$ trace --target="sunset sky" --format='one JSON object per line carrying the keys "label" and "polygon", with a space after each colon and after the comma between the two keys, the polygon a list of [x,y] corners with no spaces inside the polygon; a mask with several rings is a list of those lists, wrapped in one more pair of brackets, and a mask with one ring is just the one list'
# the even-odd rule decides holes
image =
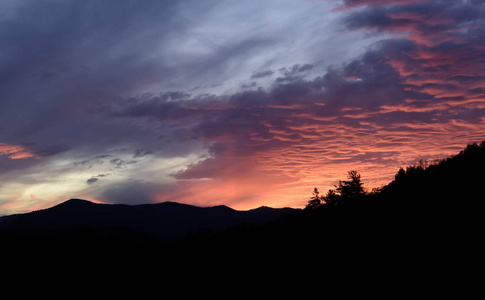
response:
{"label": "sunset sky", "polygon": [[422,159],[433,160],[457,153],[469,143],[485,140],[485,0],[433,1],[319,0],[132,0],[2,0],[0,4],[0,215],[25,212],[45,208],[75,197],[99,202],[134,204],[174,201],[203,206],[224,204],[236,209],[248,209],[265,205],[275,207],[304,207],[315,185],[324,192],[346,176],[348,170],[357,169],[368,189],[388,183],[400,168]]}

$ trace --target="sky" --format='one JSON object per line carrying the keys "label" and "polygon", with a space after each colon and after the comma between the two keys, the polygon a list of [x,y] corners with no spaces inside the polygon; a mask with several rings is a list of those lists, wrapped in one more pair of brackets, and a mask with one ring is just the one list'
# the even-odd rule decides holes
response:
{"label": "sky", "polygon": [[430,1],[322,0],[165,0],[161,1],[111,0],[2,0],[0,4],[0,215],[25,212],[46,208],[74,197],[105,203],[141,204],[174,201],[203,206],[226,205],[236,209],[250,209],[264,205],[275,207],[304,207],[316,185],[323,192],[345,178],[349,170],[358,170],[367,189],[379,187],[392,180],[398,169],[424,159],[432,160],[456,154],[468,144],[485,140],[485,0]]}

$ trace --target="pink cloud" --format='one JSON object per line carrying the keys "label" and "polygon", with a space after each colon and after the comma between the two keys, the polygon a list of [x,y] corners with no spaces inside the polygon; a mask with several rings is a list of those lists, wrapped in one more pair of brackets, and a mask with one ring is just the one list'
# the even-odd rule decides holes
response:
{"label": "pink cloud", "polygon": [[10,159],[19,159],[32,158],[36,158],[38,157],[34,154],[28,149],[22,146],[18,145],[10,145],[2,143],[0,143],[0,155],[5,155]]}
{"label": "pink cloud", "polygon": [[[205,141],[209,146],[210,158],[196,164],[187,165],[185,169],[173,175],[177,181],[177,188],[157,193],[157,201],[173,200],[200,205],[226,204],[239,209],[246,209],[261,205],[278,206],[304,206],[312,188],[317,186],[324,191],[346,176],[347,170],[358,169],[368,189],[388,183],[400,167],[411,164],[424,157],[431,160],[456,153],[469,143],[483,140],[485,130],[484,105],[485,93],[483,64],[476,63],[485,59],[480,31],[464,33],[462,23],[449,23],[452,13],[439,12],[430,15],[417,12],[404,5],[416,1],[397,1],[401,6],[393,12],[368,9],[358,12],[364,15],[349,21],[350,27],[378,27],[380,31],[406,33],[382,40],[366,51],[362,56],[339,67],[330,67],[323,75],[311,80],[304,79],[275,81],[270,90],[247,91],[228,96],[190,99],[167,103],[155,99],[131,102],[117,113],[120,117],[147,117],[160,121],[169,117],[171,121],[191,125],[188,136]],[[178,114],[166,115],[167,108]]]}

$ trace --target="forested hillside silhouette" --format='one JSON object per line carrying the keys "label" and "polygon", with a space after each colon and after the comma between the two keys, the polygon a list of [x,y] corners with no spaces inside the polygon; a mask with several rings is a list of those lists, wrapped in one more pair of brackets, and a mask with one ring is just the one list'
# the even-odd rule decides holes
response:
{"label": "forested hillside silhouette", "polygon": [[405,169],[401,168],[395,176],[395,180],[383,187],[379,197],[390,202],[384,204],[399,206],[409,206],[417,209],[422,208],[433,209],[455,209],[459,208],[468,209],[478,208],[484,199],[485,184],[485,141],[480,144],[476,143],[469,145],[457,155],[430,164],[422,160],[418,163]]}
{"label": "forested hillside silhouette", "polygon": [[328,190],[325,196],[321,196],[316,186],[313,191],[313,195],[308,202],[305,210],[340,208],[359,209],[377,211],[402,211],[408,213],[412,211],[416,212],[432,210],[444,210],[469,209],[480,206],[485,190],[485,142],[470,144],[457,155],[435,161],[431,163],[425,160],[421,160],[414,164],[405,168],[400,168],[392,182],[380,188],[374,188],[369,192],[364,189],[360,174],[354,170],[348,172],[348,180],[339,182],[334,189]]}

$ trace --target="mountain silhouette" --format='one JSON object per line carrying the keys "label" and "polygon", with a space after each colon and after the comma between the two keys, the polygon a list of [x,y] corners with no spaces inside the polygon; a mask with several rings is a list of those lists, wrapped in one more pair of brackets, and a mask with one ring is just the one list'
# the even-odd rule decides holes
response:
{"label": "mountain silhouette", "polygon": [[151,235],[165,239],[170,239],[201,230],[221,230],[233,226],[243,224],[262,224],[298,210],[299,209],[285,208],[277,209],[266,207],[245,211],[238,211],[223,205],[211,207],[200,207],[173,202],[166,202],[157,204],[131,205],[122,205],[100,204],[80,199],[72,199],[47,209],[0,218],[0,228],[7,229],[19,229],[37,232],[58,232],[82,228],[97,231],[129,230]]}

